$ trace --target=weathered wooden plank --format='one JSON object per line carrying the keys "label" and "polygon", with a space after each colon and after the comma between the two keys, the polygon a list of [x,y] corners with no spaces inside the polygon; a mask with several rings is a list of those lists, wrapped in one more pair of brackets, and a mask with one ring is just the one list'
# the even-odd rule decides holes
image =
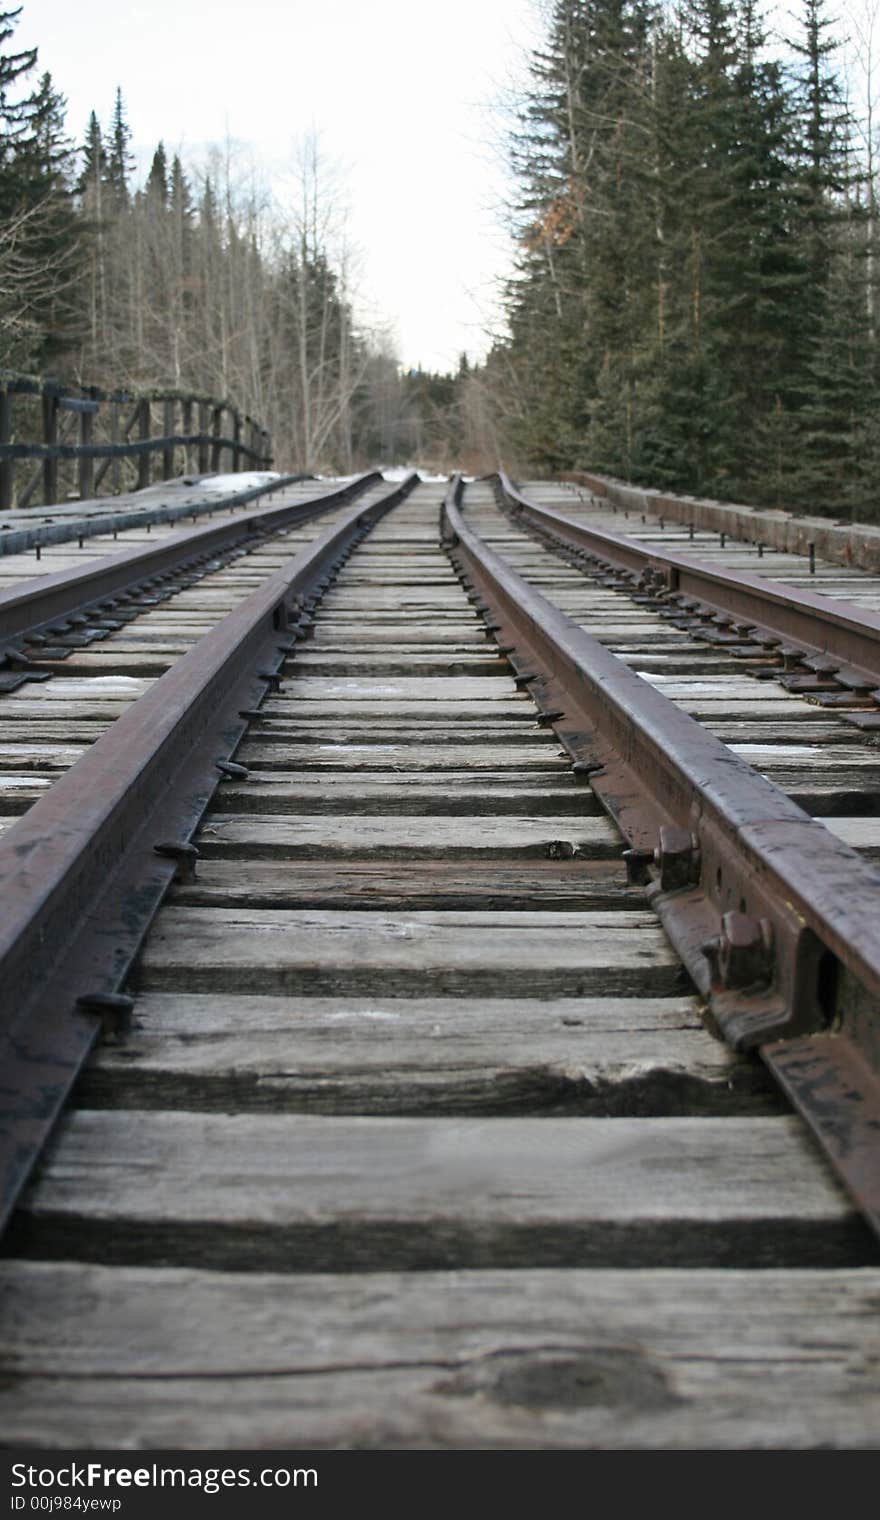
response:
{"label": "weathered wooden plank", "polygon": [[67,719],[63,718],[45,720],[38,715],[28,720],[26,728],[22,723],[17,709],[13,715],[15,721],[7,727],[10,711],[0,705],[5,740],[16,747],[32,742],[81,746],[88,746],[103,732],[104,724],[100,718]]}
{"label": "weathered wooden plank", "polygon": [[622,839],[612,823],[599,817],[448,817],[408,815],[404,818],[361,816],[349,819],[343,816],[293,817],[280,814],[237,816],[211,814],[199,833],[198,846],[207,855],[300,858],[348,855],[393,859],[411,859],[417,855],[440,858],[527,855],[564,859],[583,854],[595,859],[620,855]]}
{"label": "weathered wooden plank", "polygon": [[17,705],[35,703],[42,699],[53,704],[99,699],[117,701],[121,699],[134,700],[149,688],[150,681],[122,675],[111,675],[88,677],[67,677],[57,674],[51,681],[40,683],[29,682],[4,697],[4,702]]}
{"label": "weathered wooden plank", "polygon": [[379,648],[389,645],[398,647],[402,644],[408,647],[435,646],[446,649],[452,646],[491,648],[495,647],[484,631],[484,624],[474,615],[463,616],[458,627],[448,619],[430,627],[410,618],[384,622],[366,622],[362,617],[345,623],[322,609],[321,617],[310,631],[308,642],[301,647],[322,654],[326,649]]}
{"label": "weathered wooden plank", "polygon": [[[363,654],[310,655],[297,653],[285,663],[286,679],[296,673],[335,680],[341,677],[364,675],[379,678],[417,676],[437,677],[510,675],[508,663],[489,649],[482,651],[463,650],[452,653],[387,653],[380,658]],[[73,675],[130,675],[135,677],[160,674],[177,658],[186,652],[187,645],[173,646],[165,642],[123,650],[115,644],[98,644],[88,649],[76,651],[59,660],[39,656],[36,662],[40,667]]]}
{"label": "weathered wooden plank", "polygon": [[851,771],[863,770],[868,773],[865,780],[870,784],[880,773],[880,751],[870,746],[858,747],[852,744],[837,744],[830,756],[825,745],[806,742],[783,742],[775,736],[773,740],[735,741],[729,746],[751,765],[768,772],[791,770],[801,766],[812,773],[835,772],[843,767]]}
{"label": "weathered wooden plank", "polygon": [[809,703],[792,696],[781,699],[764,697],[754,698],[699,696],[683,697],[670,699],[692,716],[702,720],[707,719],[741,718],[757,724],[766,721],[775,721],[780,717],[793,720],[800,716],[806,718],[815,717],[816,708]]}
{"label": "weathered wooden plank", "polygon": [[85,747],[81,745],[36,742],[25,736],[20,742],[0,742],[0,767],[12,767],[17,770],[27,770],[65,769],[75,762],[85,751]]}
{"label": "weathered wooden plank", "polygon": [[[237,1035],[245,1028],[272,1034],[296,1034],[303,1020],[316,1031],[323,1030],[342,1041],[359,1037],[360,1025],[376,1030],[404,1019],[409,1027],[466,1040],[475,1022],[486,1031],[514,1033],[525,1041],[552,1032],[580,1031],[581,1035],[636,1039],[643,1033],[653,1038],[706,1032],[698,1000],[687,993],[672,997],[623,997],[551,998],[455,998],[429,997],[404,999],[358,998],[228,996],[143,992],[137,998],[137,1021],[143,1032],[171,1030],[187,1043],[204,1031],[210,1038]],[[742,1062],[714,1039],[710,1047],[728,1061]],[[123,1055],[126,1047],[100,1046],[100,1058]]]}
{"label": "weathered wooden plank", "polygon": [[0,813],[11,818],[23,815],[38,798],[42,796],[51,785],[54,777],[39,777],[34,775],[16,776],[0,771]]}
{"label": "weathered wooden plank", "polygon": [[484,745],[495,748],[513,746],[558,750],[558,740],[550,728],[537,726],[537,712],[525,708],[519,709],[516,715],[498,717],[493,713],[466,713],[457,717],[435,716],[430,708],[411,716],[377,711],[371,716],[345,717],[315,715],[310,704],[308,711],[298,708],[268,714],[264,705],[246,743],[275,744],[284,742],[302,745],[349,744],[353,745],[400,744],[408,746],[473,746],[478,752]]}
{"label": "weathered wooden plank", "polygon": [[230,1270],[401,1270],[480,1267],[877,1265],[878,1248],[797,1120],[792,1118],[678,1118],[406,1119],[80,1110],[65,1117],[37,1181],[23,1199],[11,1240],[13,1253],[129,1264],[202,1266]]}
{"label": "weathered wooden plank", "polygon": [[878,1270],[825,1270],[791,1273],[728,1271],[557,1271],[287,1276],[4,1262],[0,1266],[4,1310],[0,1314],[0,1415],[8,1444],[29,1448],[198,1449],[617,1449],[876,1448],[880,1428]]}
{"label": "weathered wooden plank", "polygon": [[[297,771],[322,770],[351,772],[368,770],[389,773],[399,767],[402,773],[444,771],[444,785],[452,767],[458,772],[464,765],[472,776],[506,770],[522,773],[540,773],[547,779],[570,776],[569,766],[561,760],[555,747],[539,741],[524,743],[522,733],[511,734],[509,742],[486,742],[485,737],[464,739],[467,747],[462,754],[462,735],[453,733],[450,744],[424,743],[424,735],[412,734],[413,742],[404,744],[393,738],[386,743],[380,734],[371,740],[363,733],[353,736],[342,734],[319,743],[292,743],[283,737],[269,741],[270,733],[261,725],[251,731],[253,736],[240,747],[236,757],[258,769],[269,766]],[[332,776],[326,776],[321,784],[332,785]],[[367,779],[359,776],[358,784]]]}
{"label": "weathered wooden plank", "polygon": [[348,911],[181,908],[160,913],[139,964],[138,983],[144,990],[216,991],[289,994],[328,993],[404,996],[426,994],[532,996],[626,995],[635,992],[664,996],[680,992],[680,967],[653,915],[626,911],[585,912],[415,911],[402,914]]}
{"label": "weathered wooden plank", "polygon": [[537,721],[537,710],[530,699],[521,695],[503,699],[448,700],[440,696],[408,699],[382,698],[377,694],[368,699],[338,698],[323,698],[317,695],[297,707],[289,697],[268,699],[262,704],[261,712],[270,718],[296,719],[302,729],[317,719],[347,723],[357,720],[376,720],[387,725],[418,718],[419,723],[441,722],[446,725],[457,723],[469,726],[486,718],[508,720]]}
{"label": "weathered wooden plank", "polygon": [[511,676],[510,667],[504,658],[487,645],[486,649],[432,652],[408,652],[400,648],[379,654],[364,651],[321,653],[310,651],[307,647],[294,653],[285,664],[285,680],[294,675],[313,678],[324,677],[334,682],[341,678],[375,677],[380,679],[415,677],[441,678]]}
{"label": "weathered wooden plank", "polygon": [[[41,669],[51,671],[55,677],[62,673],[69,678],[79,674],[90,679],[111,676],[125,676],[147,679],[158,679],[174,662],[175,656],[148,651],[126,654],[116,651],[112,646],[106,649],[96,648],[54,660],[50,657],[43,657],[36,662]],[[181,649],[180,656],[187,651]]]}
{"label": "weathered wooden plank", "polygon": [[[537,817],[546,814],[577,818],[600,813],[593,793],[574,784],[564,773],[554,785],[547,777],[533,776],[512,780],[510,773],[487,771],[475,777],[451,771],[437,774],[371,772],[354,776],[346,769],[308,781],[293,773],[259,775],[254,771],[245,782],[225,782],[218,790],[213,804],[223,813],[289,815],[428,815],[479,814],[482,818],[503,814]],[[4,776],[0,770],[0,791]]]}
{"label": "weathered wooden plank", "polygon": [[174,887],[174,902],[191,906],[264,907],[384,908],[388,910],[472,909],[541,910],[610,908],[640,910],[645,905],[642,889],[628,886],[622,861],[576,859],[550,861],[529,857],[512,860],[431,862],[427,872],[423,862],[343,859],[329,862],[310,860],[307,869],[292,870],[289,861],[202,859],[195,885]]}
{"label": "weathered wooden plank", "polygon": [[286,676],[282,689],[284,696],[293,700],[325,703],[343,700],[355,703],[370,701],[393,704],[400,701],[453,701],[462,703],[508,701],[517,694],[512,675],[503,673],[491,677],[441,676],[371,678],[367,676],[329,679],[294,674]]}
{"label": "weathered wooden plank", "polygon": [[350,999],[180,996],[151,994],[137,1000],[134,1032],[124,1046],[104,1045],[79,1082],[77,1102],[86,1107],[179,1108],[193,1110],[362,1114],[553,1114],[638,1115],[782,1112],[784,1108],[760,1062],[735,1056],[702,1029],[696,1010],[682,1001],[606,999],[558,1000]]}
{"label": "weathered wooden plank", "polygon": [[[818,709],[814,709],[814,721],[810,722],[800,719],[791,724],[783,722],[774,725],[773,742],[783,743],[806,744],[824,747],[831,745],[848,747],[852,746],[853,728],[838,718],[822,716]],[[714,720],[704,724],[708,729],[724,741],[732,744],[761,743],[761,736],[756,740],[751,736],[749,722]]]}

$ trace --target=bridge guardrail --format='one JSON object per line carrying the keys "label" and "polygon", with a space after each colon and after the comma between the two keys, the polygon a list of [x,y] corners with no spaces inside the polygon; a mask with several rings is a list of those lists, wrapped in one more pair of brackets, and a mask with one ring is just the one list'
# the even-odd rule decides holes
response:
{"label": "bridge guardrail", "polygon": [[[127,488],[141,489],[152,483],[154,458],[160,458],[160,480],[173,479],[178,473],[231,471],[237,473],[247,464],[256,469],[270,469],[272,462],[270,434],[254,419],[227,400],[173,389],[104,391],[98,386],[70,386],[48,377],[27,376],[0,369],[0,512],[25,507],[34,502],[40,486],[41,505],[52,506],[61,499],[60,463],[72,462],[65,495],[88,499],[97,495],[108,480],[110,495]],[[15,438],[14,398],[28,399],[31,414],[25,418],[26,441]],[[123,487],[122,469],[126,460],[134,462],[136,479]],[[23,484],[17,477],[17,467],[28,461],[34,462]]]}

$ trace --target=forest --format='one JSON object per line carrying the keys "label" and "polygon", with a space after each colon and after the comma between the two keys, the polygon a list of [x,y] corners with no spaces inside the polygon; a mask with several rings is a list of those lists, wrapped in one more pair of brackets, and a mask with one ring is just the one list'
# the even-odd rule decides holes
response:
{"label": "forest", "polygon": [[840,26],[821,0],[797,0],[785,40],[770,35],[755,0],[548,0],[543,43],[532,55],[507,130],[512,187],[507,217],[515,257],[503,298],[504,320],[482,363],[445,376],[403,371],[392,346],[359,325],[347,256],[333,232],[335,207],[314,142],[301,149],[294,202],[279,216],[228,144],[194,167],[157,145],[144,183],[136,184],[122,88],[105,122],[94,111],[79,143],[69,135],[64,99],[32,50],[15,51],[16,10],[0,14],[0,366],[104,385],[171,387],[231,396],[273,433],[278,468],[348,470],[376,460],[487,470],[503,458],[520,473],[588,468],[658,487],[866,519],[879,517],[877,128],[872,103],[872,14],[864,12],[860,71],[843,68]]}
{"label": "forest", "polygon": [[821,0],[801,0],[787,42],[770,41],[755,0],[684,0],[664,10],[642,0],[554,0],[544,46],[531,60],[530,86],[510,142],[516,181],[517,270],[507,292],[508,333],[492,348],[484,378],[502,440],[518,440],[521,459],[542,472],[586,466],[637,482],[722,498],[875,519],[879,509],[877,132],[872,103],[871,14],[867,11],[859,77],[847,78],[842,68],[841,31]]}
{"label": "forest", "polygon": [[65,101],[49,74],[39,75],[36,49],[15,51],[14,34],[20,11],[0,12],[0,369],[140,392],[165,389],[230,398],[271,432],[277,469],[346,471],[377,460],[428,459],[444,446],[444,428],[434,425],[449,392],[449,378],[403,372],[387,340],[361,331],[355,321],[345,247],[336,235],[339,197],[313,138],[300,145],[290,204],[280,207],[235,144],[219,145],[193,170],[158,142],[143,183],[137,185],[123,90],[119,87],[107,122],[93,110],[79,144],[69,135]]}

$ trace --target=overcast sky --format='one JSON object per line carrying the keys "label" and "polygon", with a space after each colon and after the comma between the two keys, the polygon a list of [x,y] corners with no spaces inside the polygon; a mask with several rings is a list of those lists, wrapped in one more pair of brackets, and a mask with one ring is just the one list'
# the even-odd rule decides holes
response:
{"label": "overcast sky", "polygon": [[484,329],[498,319],[494,290],[511,252],[499,219],[505,189],[497,107],[538,31],[539,0],[295,0],[150,0],[135,19],[120,0],[91,0],[84,7],[65,0],[24,0],[14,45],[39,47],[39,68],[49,70],[68,103],[68,130],[81,142],[90,110],[109,122],[117,83],[121,85],[136,147],[142,160],[162,137],[170,153],[199,158],[206,144],[230,138],[250,146],[268,174],[279,178],[293,160],[296,141],[316,129],[324,153],[345,169],[350,239],[361,254],[359,281],[362,315],[391,323],[403,363],[438,369],[454,368],[461,349],[477,358],[486,348]]}

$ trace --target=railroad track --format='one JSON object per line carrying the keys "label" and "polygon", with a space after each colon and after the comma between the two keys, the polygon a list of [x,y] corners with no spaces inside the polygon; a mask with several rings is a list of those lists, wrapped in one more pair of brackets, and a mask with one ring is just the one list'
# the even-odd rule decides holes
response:
{"label": "railroad track", "polygon": [[[870,1117],[878,877],[872,866],[713,737],[710,727],[777,733],[778,724],[844,723],[795,694],[726,697],[696,722],[560,615],[487,548],[482,531],[539,579],[535,545],[499,514],[488,486],[454,484],[360,497],[252,590],[142,694],[0,840],[5,886],[15,890],[0,996],[10,1066],[6,1241],[0,1406],[8,1441],[40,1446],[304,1447],[875,1446],[880,1428],[876,1147]],[[640,662],[687,657],[688,633],[629,603],[624,638]],[[826,1153],[782,1098],[771,1070],[799,1100]],[[569,570],[555,563],[549,588],[560,602]],[[825,1099],[810,1109],[797,1063]],[[707,1033],[706,1012],[737,1049]]]}
{"label": "railroad track", "polygon": [[361,492],[377,489],[377,476],[364,476],[347,483],[284,485],[271,503],[237,516],[227,512],[209,526],[149,534],[149,526],[125,531],[116,550],[99,558],[54,546],[43,559],[40,574],[25,577],[21,555],[0,559],[0,653],[0,831],[35,800],[134,699],[284,560],[295,545],[305,543]]}
{"label": "railroad track", "polygon": [[0,557],[27,556],[39,566],[44,553],[54,545],[77,543],[82,548],[88,538],[98,540],[90,549],[99,548],[102,540],[116,541],[124,535],[170,526],[207,515],[218,515],[244,506],[264,496],[314,478],[304,474],[280,475],[275,472],[254,472],[238,477],[211,475],[176,478],[120,495],[61,503],[40,509],[16,509],[0,514]]}

